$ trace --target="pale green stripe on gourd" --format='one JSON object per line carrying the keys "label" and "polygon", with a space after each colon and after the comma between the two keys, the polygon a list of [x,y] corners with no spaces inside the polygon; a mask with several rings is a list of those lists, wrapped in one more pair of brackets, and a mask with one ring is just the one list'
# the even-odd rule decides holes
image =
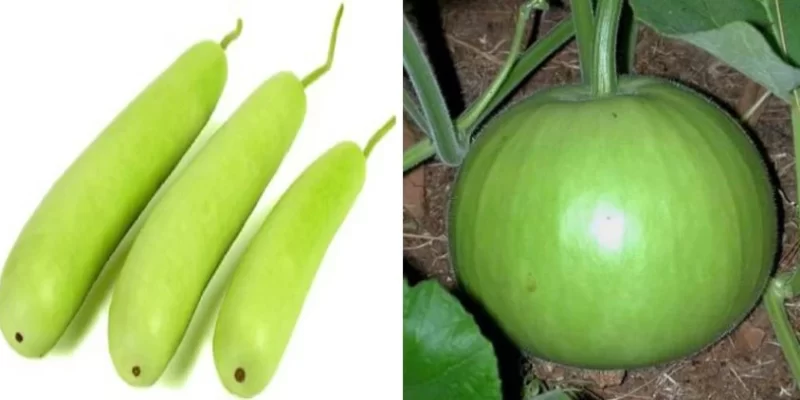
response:
{"label": "pale green stripe on gourd", "polygon": [[394,116],[373,137],[363,151],[353,142],[342,142],[331,148],[310,165],[292,184],[281,197],[247,248],[235,270],[218,315],[213,342],[213,351],[216,367],[222,383],[231,392],[242,397],[251,397],[261,392],[273,377],[287,346],[317,271],[332,240],[354,204],[365,182],[366,158],[374,146],[395,124]]}
{"label": "pale green stripe on gourd", "polygon": [[0,328],[6,340],[16,352],[27,357],[42,357],[53,348],[77,312],[104,265],[132,225],[202,130],[216,106],[227,80],[225,48],[241,32],[241,20],[235,30],[219,43],[212,41],[198,42],[185,51],[122,110],[55,182],[23,228],[7,259],[0,281]]}
{"label": "pale green stripe on gourd", "polygon": [[[301,128],[306,110],[306,88],[331,67],[336,40],[332,38],[326,63],[302,80],[290,72],[280,72],[268,79],[250,94],[186,167],[155,205],[134,242],[115,286],[110,307],[108,337],[110,354],[117,373],[129,384],[135,386],[151,386],[161,377],[182,341],[205,289],[291,147]],[[331,35],[335,38],[343,10],[339,8]]]}

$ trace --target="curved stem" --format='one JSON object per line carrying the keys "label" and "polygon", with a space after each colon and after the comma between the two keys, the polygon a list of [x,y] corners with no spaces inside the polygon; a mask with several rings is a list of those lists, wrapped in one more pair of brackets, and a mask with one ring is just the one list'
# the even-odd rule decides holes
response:
{"label": "curved stem", "polygon": [[[459,126],[464,126],[471,134],[479,124],[517,89],[522,82],[526,78],[544,62],[550,56],[569,42],[575,34],[574,22],[571,18],[562,21],[545,35],[534,43],[530,48],[523,53],[490,103],[472,126],[467,126],[460,121],[466,113],[462,113],[457,122]],[[437,154],[430,138],[426,138],[405,151],[404,156],[403,168],[404,173]]]}
{"label": "curved stem", "polygon": [[375,132],[366,145],[363,151],[365,158],[368,158],[370,154],[374,148],[387,133],[395,126],[396,122],[396,116],[392,116],[388,121]]}
{"label": "curved stem", "polygon": [[595,39],[594,56],[594,85],[592,85],[592,91],[595,96],[602,96],[614,93],[617,86],[616,52],[617,36],[623,0],[600,0],[598,9],[597,30]]}
{"label": "curved stem", "polygon": [[344,10],[344,6],[342,3],[338,9],[335,19],[330,39],[326,61],[324,64],[313,71],[308,75],[302,79],[303,86],[308,87],[323,75],[330,70],[333,62],[337,40],[338,32],[340,23]]}
{"label": "curved stem", "polygon": [[231,32],[224,36],[222,40],[220,41],[220,45],[223,50],[227,49],[228,46],[239,37],[242,31],[243,27],[243,22],[241,18],[237,19],[235,30]]}
{"label": "curved stem", "polygon": [[459,119],[456,124],[462,143],[468,143],[469,127],[473,126],[485,109],[490,104],[518,60],[519,54],[524,46],[523,40],[526,26],[529,18],[534,9],[547,7],[547,3],[541,0],[531,0],[522,5],[517,16],[515,31],[510,48],[510,52],[501,70],[494,80],[489,88],[481,96]]}
{"label": "curved stem", "polygon": [[594,60],[593,54],[594,50],[595,35],[594,0],[571,0],[572,19],[574,23],[579,54],[579,60],[582,80],[584,84],[593,85],[594,74],[592,73]]}
{"label": "curved stem", "polygon": [[432,157],[436,154],[435,146],[430,138],[424,138],[404,151],[403,158],[403,172],[405,173]]}
{"label": "curved stem", "polygon": [[458,126],[463,126],[471,132],[492,112],[515,90],[519,87],[523,80],[526,78],[554,53],[568,43],[573,37],[575,33],[575,27],[572,19],[565,19],[544,36],[538,40],[527,50],[521,55],[509,74],[507,78],[494,95],[492,100],[485,110],[481,113],[472,126],[467,126],[460,121],[464,114],[459,117]]}
{"label": "curved stem", "polygon": [[800,346],[794,332],[785,309],[784,301],[785,297],[781,294],[784,290],[779,279],[774,279],[771,283],[764,297],[764,301],[767,312],[777,338],[794,378],[796,385],[800,382]]}

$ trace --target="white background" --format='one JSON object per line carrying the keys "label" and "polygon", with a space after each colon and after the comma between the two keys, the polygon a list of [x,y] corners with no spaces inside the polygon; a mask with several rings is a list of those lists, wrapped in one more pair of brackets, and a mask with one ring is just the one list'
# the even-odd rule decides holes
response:
{"label": "white background", "polygon": [[[0,75],[0,260],[4,261],[24,223],[55,179],[126,103],[192,43],[202,39],[219,39],[234,27],[237,16],[244,19],[243,35],[227,49],[229,69],[227,84],[212,120],[221,123],[260,82],[279,70],[289,69],[303,76],[324,61],[338,0],[277,1],[259,0],[226,1],[206,0],[70,0],[0,1],[0,42],[3,48]],[[400,198],[401,131],[398,125],[375,150],[369,161],[367,182],[355,206],[333,242],[320,269],[284,359],[271,383],[258,399],[398,399],[402,397],[401,270],[397,236],[401,229]],[[307,164],[339,140],[354,140],[362,144],[392,113],[401,118],[401,70],[400,1],[346,0],[334,69],[308,90],[308,112],[302,131],[261,201],[256,216],[244,230],[251,232],[267,209]],[[0,399],[57,398],[72,395],[88,398],[232,398],[218,380],[211,356],[210,331],[198,327],[197,318],[190,329],[199,344],[199,355],[186,380],[176,385],[172,367],[161,381],[149,389],[131,389],[116,375],[106,348],[107,297],[83,341],[70,352],[61,347],[43,359],[29,360],[15,354],[4,341],[0,342]],[[220,279],[232,264],[228,258],[206,294],[218,291]],[[212,296],[205,296],[200,308],[213,309]],[[178,356],[191,354],[185,341]]]}

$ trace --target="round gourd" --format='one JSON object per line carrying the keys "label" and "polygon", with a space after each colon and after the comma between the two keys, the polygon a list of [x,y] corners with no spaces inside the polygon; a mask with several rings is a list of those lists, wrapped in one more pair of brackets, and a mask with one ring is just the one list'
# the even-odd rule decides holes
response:
{"label": "round gourd", "polygon": [[651,78],[621,78],[616,94],[593,99],[587,86],[567,86],[539,93],[515,105],[489,123],[474,143],[458,174],[449,211],[450,252],[460,283],[485,307],[511,339],[534,356],[567,365],[596,369],[646,367],[686,357],[715,342],[739,323],[758,301],[770,275],[778,245],[778,218],[773,186],[758,150],[735,120],[705,98],[675,83]]}

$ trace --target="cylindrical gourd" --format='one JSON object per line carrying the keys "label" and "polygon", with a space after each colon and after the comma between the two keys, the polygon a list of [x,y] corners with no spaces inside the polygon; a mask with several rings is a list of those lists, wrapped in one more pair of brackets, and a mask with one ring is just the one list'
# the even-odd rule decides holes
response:
{"label": "cylindrical gourd", "polygon": [[[225,255],[243,227],[300,131],[306,111],[306,88],[313,80],[302,80],[290,72],[280,72],[265,81],[247,97],[174,181],[155,205],[134,241],[114,288],[109,311],[108,342],[111,358],[118,375],[130,385],[142,387],[150,386],[160,379],[183,339],[204,291]],[[326,64],[315,72],[318,77],[331,66],[333,50],[331,46]],[[333,32],[335,37],[341,13],[340,8]]]}
{"label": "cylindrical gourd", "polygon": [[5,339],[17,353],[27,357],[42,357],[51,350],[66,330],[104,266],[129,229],[196,139],[215,109],[227,79],[226,47],[241,32],[241,20],[236,30],[219,42],[207,40],[196,43],[185,51],[126,106],[77,158],[52,186],[23,228],[8,257],[0,281],[0,328]]}
{"label": "cylindrical gourd", "polygon": [[336,233],[350,211],[363,187],[366,173],[366,159],[373,145],[395,125],[394,116],[375,135],[363,152],[354,142],[343,142],[331,148],[306,168],[281,197],[248,246],[234,272],[222,302],[216,323],[213,341],[213,354],[216,368],[223,385],[231,392],[242,397],[252,397],[263,391],[275,373],[289,341],[317,271]]}

